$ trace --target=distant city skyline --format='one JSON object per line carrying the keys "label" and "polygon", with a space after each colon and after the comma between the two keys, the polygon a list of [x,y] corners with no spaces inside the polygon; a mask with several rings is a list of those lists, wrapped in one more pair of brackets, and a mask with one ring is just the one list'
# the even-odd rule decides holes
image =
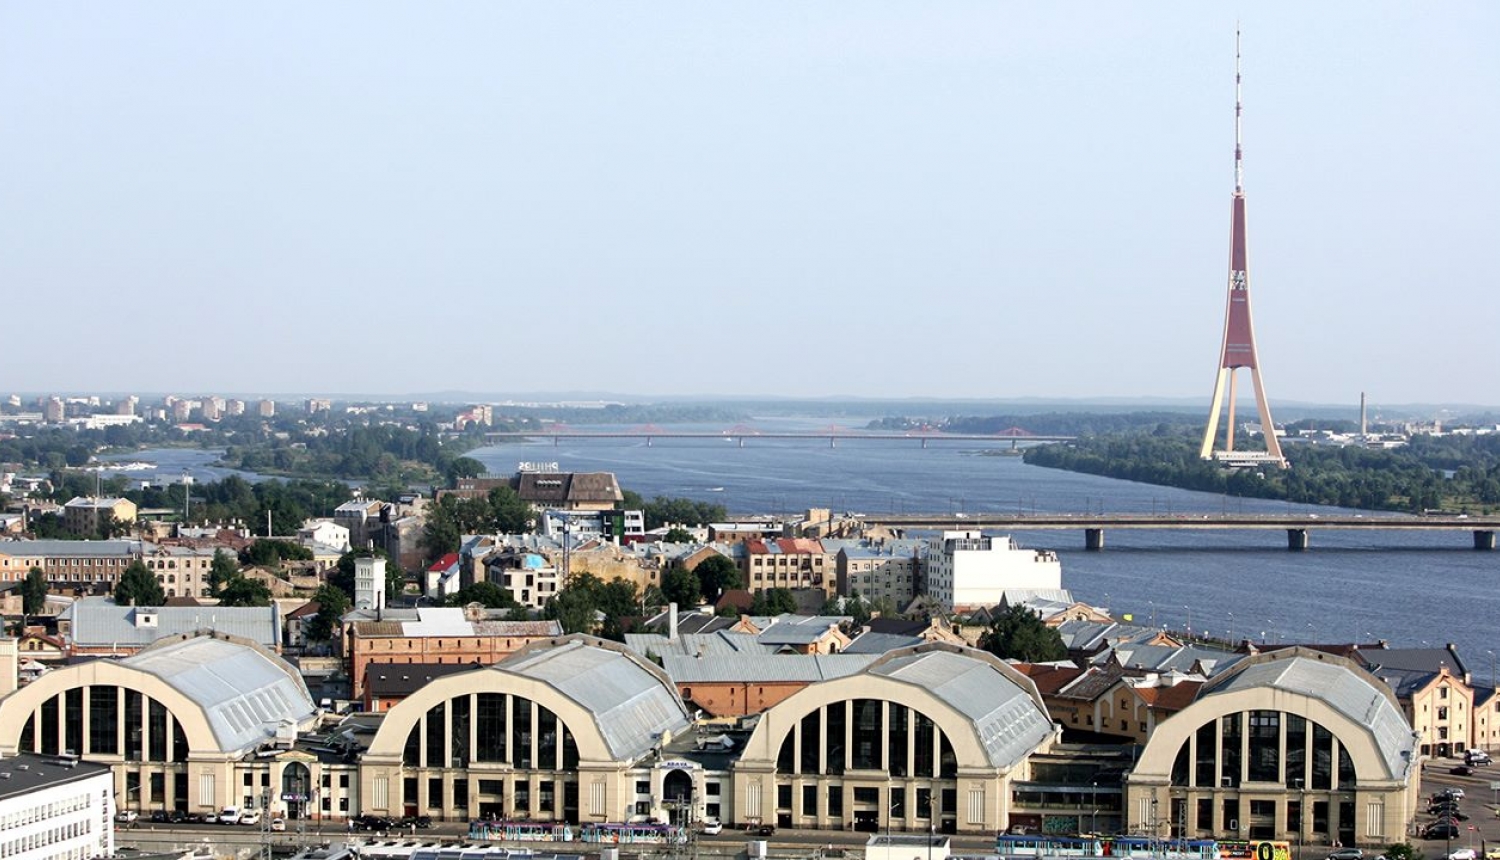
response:
{"label": "distant city skyline", "polygon": [[1418,404],[1496,404],[1492,240],[1500,219],[1500,58],[1489,43],[1500,27],[1500,7],[1486,3],[1267,3],[1250,6],[853,3],[802,7],[676,3],[547,5],[338,3],[288,7],[170,4],[77,7],[0,2],[0,188],[0,273],[13,309],[0,392],[333,393],[396,398],[420,392],[611,393],[641,399],[812,399],[1208,402],[1221,335],[1233,172],[1233,31],[1243,28],[1245,177],[1258,349],[1273,403]]}

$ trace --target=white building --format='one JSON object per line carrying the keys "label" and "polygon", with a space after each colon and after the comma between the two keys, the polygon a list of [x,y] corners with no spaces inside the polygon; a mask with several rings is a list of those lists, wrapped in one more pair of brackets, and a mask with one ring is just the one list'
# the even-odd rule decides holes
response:
{"label": "white building", "polygon": [[329,519],[308,519],[298,533],[298,541],[307,548],[316,543],[337,549],[341,552],[348,552],[351,547],[351,533],[348,527],[339,524]]}
{"label": "white building", "polygon": [[87,860],[114,855],[114,781],[109,767],[66,757],[19,754],[0,758],[0,855],[10,860]]}
{"label": "white building", "polygon": [[977,530],[947,531],[929,540],[925,569],[926,593],[946,608],[962,611],[998,605],[1004,591],[1011,589],[1061,589],[1061,566],[1056,554],[1050,551],[1022,549],[1010,536],[987,536]]}
{"label": "white building", "polygon": [[378,557],[362,557],[355,560],[355,596],[353,608],[378,610],[383,609],[386,604],[386,582],[385,559]]}

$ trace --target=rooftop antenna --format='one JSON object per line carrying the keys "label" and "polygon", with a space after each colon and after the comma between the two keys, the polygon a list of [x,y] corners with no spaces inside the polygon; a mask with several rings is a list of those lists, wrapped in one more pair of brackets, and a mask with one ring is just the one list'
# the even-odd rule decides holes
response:
{"label": "rooftop antenna", "polygon": [[1241,95],[1241,73],[1240,30],[1237,23],[1235,47],[1235,142],[1234,165],[1235,194],[1243,193],[1243,173],[1241,127],[1242,104]]}

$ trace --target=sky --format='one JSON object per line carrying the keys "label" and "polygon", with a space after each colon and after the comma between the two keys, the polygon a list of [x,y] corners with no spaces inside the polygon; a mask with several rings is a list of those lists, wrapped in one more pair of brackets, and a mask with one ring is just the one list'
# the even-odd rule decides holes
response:
{"label": "sky", "polygon": [[705,395],[1025,398],[1210,397],[1222,333],[1232,184],[1234,29],[1243,27],[1244,142],[1251,285],[1262,369],[1272,401],[1329,402],[1500,404],[1496,236],[1500,223],[1500,5],[1492,2],[1023,3],[1017,2],[31,3],[0,0],[0,274],[8,311],[0,390],[349,393],[601,391],[640,396]]}

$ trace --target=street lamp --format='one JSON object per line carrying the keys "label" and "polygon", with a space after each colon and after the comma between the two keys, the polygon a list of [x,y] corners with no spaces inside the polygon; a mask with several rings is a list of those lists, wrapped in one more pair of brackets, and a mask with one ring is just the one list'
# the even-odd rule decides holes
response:
{"label": "street lamp", "polygon": [[1091,803],[1091,824],[1090,833],[1091,837],[1097,837],[1097,818],[1098,806],[1097,795],[1098,783],[1096,778],[1091,784],[1091,791],[1090,795]]}

